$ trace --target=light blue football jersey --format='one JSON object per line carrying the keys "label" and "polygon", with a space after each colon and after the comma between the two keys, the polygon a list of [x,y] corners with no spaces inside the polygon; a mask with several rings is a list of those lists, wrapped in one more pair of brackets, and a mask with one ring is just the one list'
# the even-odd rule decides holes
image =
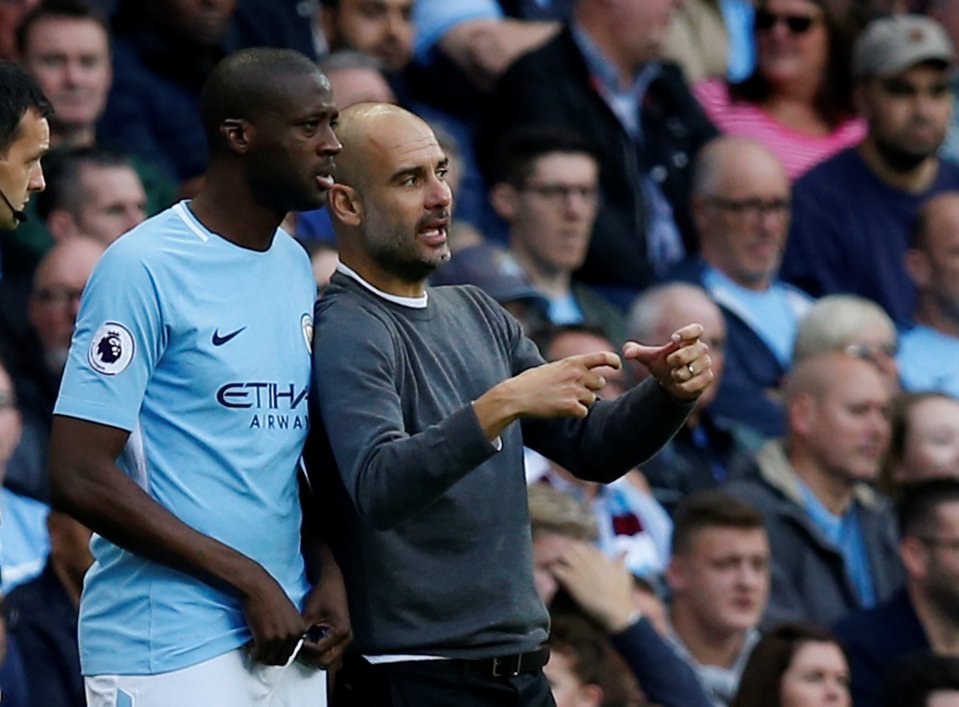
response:
{"label": "light blue football jersey", "polygon": [[[136,227],[108,248],[96,266],[84,293],[55,413],[124,429],[131,433],[118,465],[158,502],[190,526],[238,550],[266,568],[299,607],[307,588],[299,544],[301,519],[296,478],[298,461],[308,429],[307,402],[315,286],[307,254],[291,237],[279,230],[268,252],[246,250],[206,230],[183,201]],[[79,634],[83,674],[152,674],[183,668],[232,650],[252,639],[236,598],[188,575],[147,560],[95,535],[91,544],[96,561],[86,576],[81,604]]]}
{"label": "light blue football jersey", "polygon": [[909,392],[936,391],[955,397],[959,397],[959,338],[924,325],[917,325],[900,333],[898,342],[899,350],[897,359],[902,387]]}

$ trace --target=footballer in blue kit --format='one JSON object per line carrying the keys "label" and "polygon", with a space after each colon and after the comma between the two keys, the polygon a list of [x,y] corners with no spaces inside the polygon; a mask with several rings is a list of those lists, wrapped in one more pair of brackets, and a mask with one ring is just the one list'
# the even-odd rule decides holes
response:
{"label": "footballer in blue kit", "polygon": [[[307,430],[307,394],[310,374],[309,340],[316,289],[306,252],[290,237],[279,232],[267,252],[250,251],[207,232],[183,201],[131,231],[104,254],[90,278],[80,311],[55,413],[92,421],[129,431],[130,435],[118,465],[150,495],[189,526],[234,548],[263,565],[298,606],[306,591],[303,560],[297,542],[301,525],[296,470]],[[236,597],[94,536],[95,562],[85,584],[80,623],[81,661],[87,674],[164,672],[197,663],[248,642],[251,637]]]}
{"label": "footballer in blue kit", "polygon": [[85,289],[55,411],[51,447],[53,503],[92,527],[94,563],[85,579],[79,618],[80,655],[89,705],[100,707],[169,705],[173,694],[179,707],[271,706],[325,703],[325,675],[316,669],[336,661],[350,634],[340,572],[323,546],[304,542],[298,464],[309,425],[307,407],[316,287],[306,250],[278,227],[286,212],[321,205],[332,182],[333,157],[341,147],[331,129],[337,116],[328,82],[311,61],[291,50],[253,49],[231,55],[214,71],[203,93],[202,112],[212,153],[205,185],[192,201],[182,201],[126,233],[102,255]]}

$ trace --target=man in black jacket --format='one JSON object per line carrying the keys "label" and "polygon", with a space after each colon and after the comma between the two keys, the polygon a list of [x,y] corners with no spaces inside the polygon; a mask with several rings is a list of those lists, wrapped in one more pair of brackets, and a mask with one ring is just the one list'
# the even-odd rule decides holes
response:
{"label": "man in black jacket", "polygon": [[[624,302],[680,258],[692,243],[687,204],[690,188],[691,165],[697,150],[717,132],[688,90],[678,66],[658,61],[675,0],[612,3],[595,0],[578,0],[572,21],[549,43],[517,60],[499,81],[493,93],[478,139],[478,155],[491,155],[497,138],[519,125],[536,124],[572,127],[587,139],[602,163],[601,188],[603,201],[594,228],[590,251],[579,275],[586,282],[613,287]],[[496,165],[483,165],[489,174]]]}
{"label": "man in black jacket", "polygon": [[18,587],[8,596],[4,607],[11,634],[15,636],[23,656],[32,703],[46,707],[74,707],[85,703],[83,679],[81,673],[77,641],[78,610],[84,574],[94,560],[89,550],[90,530],[66,514],[52,511],[47,518],[51,547],[50,555],[42,573],[32,580]]}
{"label": "man in black jacket", "polygon": [[920,481],[904,489],[897,510],[900,535],[899,553],[905,572],[905,587],[878,606],[847,615],[833,627],[846,649],[851,669],[851,690],[856,705],[867,707],[881,704],[885,693],[884,683],[908,659],[927,652],[955,658],[959,655],[959,522],[959,482],[953,477]]}

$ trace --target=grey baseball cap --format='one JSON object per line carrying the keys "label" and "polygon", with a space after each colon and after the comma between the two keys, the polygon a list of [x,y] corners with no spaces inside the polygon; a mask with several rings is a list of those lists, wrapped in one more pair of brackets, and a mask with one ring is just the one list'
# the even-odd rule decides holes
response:
{"label": "grey baseball cap", "polygon": [[876,19],[869,23],[856,42],[853,59],[853,71],[855,78],[880,77],[884,78],[896,75],[918,64],[928,61],[939,61],[951,66],[955,60],[954,48],[944,28],[936,21],[921,15],[896,15]]}

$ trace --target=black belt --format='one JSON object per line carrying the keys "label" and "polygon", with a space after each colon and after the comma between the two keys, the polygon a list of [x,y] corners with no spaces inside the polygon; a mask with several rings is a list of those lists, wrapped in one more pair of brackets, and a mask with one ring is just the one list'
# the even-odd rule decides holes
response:
{"label": "black belt", "polygon": [[550,656],[550,649],[544,646],[534,651],[523,653],[476,660],[472,659],[466,659],[459,661],[471,671],[494,677],[514,677],[524,673],[537,671],[547,664]]}

